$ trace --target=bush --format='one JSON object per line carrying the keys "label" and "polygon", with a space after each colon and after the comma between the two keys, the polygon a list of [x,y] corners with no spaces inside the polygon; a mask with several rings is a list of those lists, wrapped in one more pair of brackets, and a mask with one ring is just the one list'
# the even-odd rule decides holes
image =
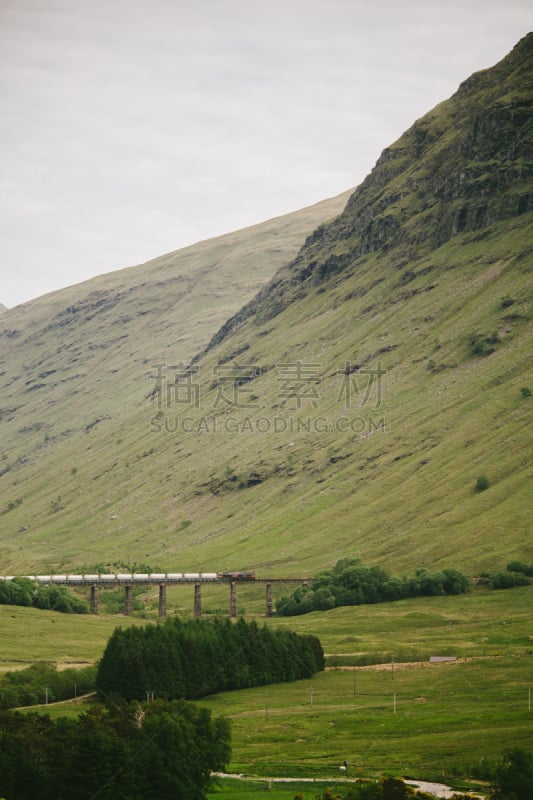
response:
{"label": "bush", "polygon": [[501,763],[496,768],[494,783],[494,791],[491,797],[495,800],[530,800],[533,783],[533,754],[518,748],[504,752]]}
{"label": "bush", "polygon": [[528,585],[530,582],[527,576],[521,573],[501,572],[491,577],[490,585],[492,589],[502,589],[513,588],[517,586],[521,586]]}
{"label": "bush", "polygon": [[472,356],[485,356],[489,355],[495,351],[495,345],[500,342],[500,338],[496,330],[490,334],[485,335],[474,332],[470,333],[467,338],[470,354]]}
{"label": "bush", "polygon": [[87,603],[71,595],[66,588],[50,584],[51,585],[38,586],[33,595],[33,606],[40,609],[56,611],[64,613],[89,613],[89,607]]}
{"label": "bush", "polygon": [[28,578],[17,577],[10,581],[0,581],[0,604],[24,606],[31,606],[41,609],[57,611],[65,613],[89,613],[89,607],[87,603],[70,594],[66,588],[51,584],[35,586]]}
{"label": "bush", "polygon": [[281,598],[276,604],[277,613],[281,616],[293,616],[340,606],[366,604],[390,601],[423,595],[461,594],[469,591],[470,583],[467,577],[455,569],[446,569],[431,574],[426,569],[418,569],[414,577],[392,577],[384,570],[378,567],[365,567],[359,564],[357,560],[344,559],[339,561],[333,569],[318,574],[311,585],[298,587],[291,596]]}
{"label": "bush", "polygon": [[488,477],[485,475],[481,475],[477,477],[474,489],[478,493],[482,492],[488,489],[490,484]]}
{"label": "bush", "polygon": [[24,606],[32,606],[32,596],[33,586],[31,582],[23,578],[15,578],[11,581],[0,581],[0,604]]}
{"label": "bush", "polygon": [[533,564],[529,565],[523,562],[517,561],[510,561],[506,568],[509,572],[513,572],[522,573],[529,577],[533,577]]}
{"label": "bush", "polygon": [[51,702],[70,699],[76,696],[90,692],[95,690],[96,667],[87,667],[79,670],[71,669],[57,671],[55,665],[44,662],[38,662],[25,669],[5,673],[0,679],[0,707],[5,708],[12,708],[37,704],[45,702],[46,690],[48,688],[48,698]]}
{"label": "bush", "polygon": [[511,296],[508,294],[501,298],[500,303],[500,308],[502,309],[507,308],[513,305],[515,301]]}

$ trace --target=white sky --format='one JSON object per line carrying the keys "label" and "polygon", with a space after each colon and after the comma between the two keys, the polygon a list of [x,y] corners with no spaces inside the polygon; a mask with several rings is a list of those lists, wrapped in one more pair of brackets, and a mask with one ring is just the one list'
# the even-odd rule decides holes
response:
{"label": "white sky", "polygon": [[360,183],[384,149],[417,119],[456,90],[458,84],[473,72],[497,63],[533,26],[529,0],[277,0],[0,0],[0,302],[10,307],[44,293],[224,233],[309,205]]}

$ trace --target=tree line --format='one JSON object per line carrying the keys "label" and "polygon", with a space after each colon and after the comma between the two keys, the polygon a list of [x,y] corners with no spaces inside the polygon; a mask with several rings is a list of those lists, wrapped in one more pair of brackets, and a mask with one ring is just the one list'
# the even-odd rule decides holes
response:
{"label": "tree line", "polygon": [[90,666],[80,669],[69,669],[58,671],[54,665],[46,662],[38,662],[24,669],[5,673],[0,679],[0,708],[6,709],[33,705],[70,699],[95,690],[96,667]]}
{"label": "tree line", "polygon": [[[413,788],[400,779],[392,777],[387,777],[372,781],[362,781],[352,786],[329,787],[319,794],[313,794],[313,800],[434,800],[434,796]],[[470,800],[466,796],[458,794],[454,796],[454,800]],[[294,800],[306,800],[302,792],[295,795]]]}
{"label": "tree line", "polygon": [[413,577],[396,577],[379,567],[365,567],[355,559],[342,559],[331,569],[319,573],[310,585],[299,586],[289,597],[282,597],[276,604],[276,612],[281,616],[288,616],[304,614],[313,611],[322,611],[341,606],[368,604],[391,601],[410,597],[455,594],[459,594],[470,591],[470,583],[467,577],[455,569],[445,569],[431,573],[425,569],[417,569]]}
{"label": "tree line", "polygon": [[88,603],[70,594],[66,588],[52,584],[46,585],[36,585],[29,579],[22,577],[16,577],[9,581],[0,580],[0,605],[16,605],[56,611],[64,613],[89,613],[89,607]]}
{"label": "tree line", "polygon": [[129,701],[154,697],[169,700],[177,698],[193,699],[213,693],[312,677],[326,665],[319,638],[308,635],[298,635],[291,631],[281,629],[277,630],[240,619],[234,623],[226,618],[216,618],[212,621],[170,619],[161,624],[150,624],[143,627],[117,628],[110,638],[98,667],[97,689],[105,698],[117,693]]}
{"label": "tree line", "polygon": [[0,796],[13,800],[100,800],[204,800],[211,780],[209,773],[225,769],[230,757],[230,726],[225,719],[212,719],[209,711],[182,701],[167,702],[157,701],[146,705],[128,704],[117,699],[111,707],[96,706],[76,719],[61,718],[54,721],[47,715],[0,712]]}
{"label": "tree line", "polygon": [[533,564],[528,564],[515,560],[508,563],[505,572],[501,572],[488,576],[490,587],[494,589],[502,589],[513,588],[517,586],[524,586],[530,584],[533,576]]}

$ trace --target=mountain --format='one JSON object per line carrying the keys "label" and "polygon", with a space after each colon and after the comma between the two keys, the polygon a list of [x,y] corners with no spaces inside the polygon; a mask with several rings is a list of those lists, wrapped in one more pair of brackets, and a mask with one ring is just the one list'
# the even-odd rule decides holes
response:
{"label": "mountain", "polygon": [[330,224],[320,226],[310,237],[296,258],[249,304],[222,328],[212,342],[217,342],[248,316],[272,318],[295,298],[338,275],[345,277],[375,252],[386,253],[393,269],[404,272],[404,283],[410,282],[413,263],[458,235],[486,229],[492,223],[522,215],[533,208],[531,173],[531,102],[533,91],[533,34],[520,42],[509,56],[492,69],[476,73],[463,83],[452,100],[441,104],[411,127],[395,144],[384,150],[373,171],[352,195],[343,214]]}
{"label": "mountain", "polygon": [[[533,35],[528,35],[498,65],[468,78],[455,95],[424,116],[382,154],[372,172],[328,223],[329,211],[301,234],[302,248],[276,254],[275,233],[252,247],[239,232],[241,258],[231,275],[222,273],[217,241],[208,242],[171,257],[53,294],[3,314],[0,490],[5,506],[0,516],[2,571],[75,569],[87,564],[138,561],[180,571],[246,569],[277,575],[310,574],[348,555],[404,573],[419,566],[456,567],[472,573],[504,566],[512,557],[530,561],[531,345],[530,305],[532,232],[531,121]],[[196,294],[191,298],[189,259],[198,251]],[[233,285],[247,287],[233,298]]]}
{"label": "mountain", "polygon": [[262,286],[287,259],[297,252],[304,238],[318,223],[336,215],[350,196],[346,193],[297,212],[168,254],[140,266],[116,271],[47,295],[12,309],[2,317],[0,371],[1,419],[7,423],[0,431],[2,446],[25,449],[26,442],[17,438],[21,430],[26,436],[34,428],[47,431],[52,441],[60,417],[74,432],[87,412],[87,403],[95,416],[110,417],[119,409],[143,402],[146,377],[153,364],[169,357],[177,362],[188,361],[206,343],[221,324]]}
{"label": "mountain", "polygon": [[0,313],[2,313],[8,310],[6,306],[4,306],[1,302],[0,305]]}

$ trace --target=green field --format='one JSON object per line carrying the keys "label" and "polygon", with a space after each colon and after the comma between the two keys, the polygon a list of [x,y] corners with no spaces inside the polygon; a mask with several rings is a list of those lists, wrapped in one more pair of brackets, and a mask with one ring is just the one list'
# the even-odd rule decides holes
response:
{"label": "green field", "polygon": [[0,640],[2,644],[0,655],[0,670],[19,668],[36,661],[51,661],[63,666],[75,666],[79,664],[93,663],[101,656],[107,640],[117,625],[137,624],[139,620],[131,618],[63,614],[15,606],[0,606]]}
{"label": "green field", "polygon": [[[496,758],[505,746],[533,747],[533,712],[529,711],[529,688],[533,688],[533,625],[531,619],[533,586],[509,591],[481,591],[462,597],[416,599],[387,604],[336,609],[326,613],[273,621],[294,628],[298,633],[313,632],[320,636],[330,664],[354,661],[354,655],[387,664],[385,669],[363,668],[328,671],[309,681],[219,695],[204,701],[216,714],[228,714],[233,720],[234,753],[232,771],[263,775],[334,776],[338,765],[347,758],[355,775],[364,776],[386,773],[441,780],[459,775],[487,758]],[[457,655],[458,663],[428,665],[429,656]]]}
{"label": "green field", "polygon": [[220,695],[201,702],[215,713],[230,716],[233,722],[234,755],[231,770],[248,774],[318,777],[334,776],[344,759],[349,761],[353,774],[360,776],[387,774],[420,777],[439,780],[460,775],[489,756],[497,757],[504,743],[529,748],[533,745],[532,715],[528,710],[528,688],[532,679],[533,657],[523,657],[485,659],[462,664],[390,670],[333,671],[324,673],[309,681]]}
{"label": "green field", "polygon": [[[383,667],[330,668],[313,679],[215,695],[200,701],[215,714],[230,717],[233,730],[233,758],[228,771],[252,776],[338,779],[338,765],[348,759],[352,778],[392,774],[442,782],[458,780],[487,759],[497,759],[505,747],[533,748],[533,711],[529,711],[529,689],[533,687],[533,631],[531,616],[533,586],[503,591],[477,591],[465,596],[422,598],[378,605],[340,608],[324,613],[270,620],[269,625],[290,627],[299,633],[314,633],[321,638],[330,665],[349,662],[365,657]],[[139,618],[77,616],[4,606],[0,610],[3,667],[38,658],[63,664],[98,660],[114,625],[143,623]],[[238,790],[225,783],[221,797],[253,793],[253,786],[243,783]],[[430,655],[457,655],[456,663],[429,665]],[[59,716],[67,712],[67,706],[49,706],[43,710]],[[288,787],[275,787],[281,800]],[[77,714],[83,706],[68,707],[68,713]]]}
{"label": "green field", "polygon": [[210,795],[215,800],[251,800],[263,795],[264,791],[268,789],[268,797],[273,797],[277,800],[293,800],[298,792],[310,800],[319,792],[323,792],[326,788],[331,788],[335,794],[342,790],[344,784],[339,781],[331,780],[326,782],[314,781],[310,784],[309,782],[293,781],[289,783],[278,783],[265,780],[244,781],[228,778],[221,780]]}

